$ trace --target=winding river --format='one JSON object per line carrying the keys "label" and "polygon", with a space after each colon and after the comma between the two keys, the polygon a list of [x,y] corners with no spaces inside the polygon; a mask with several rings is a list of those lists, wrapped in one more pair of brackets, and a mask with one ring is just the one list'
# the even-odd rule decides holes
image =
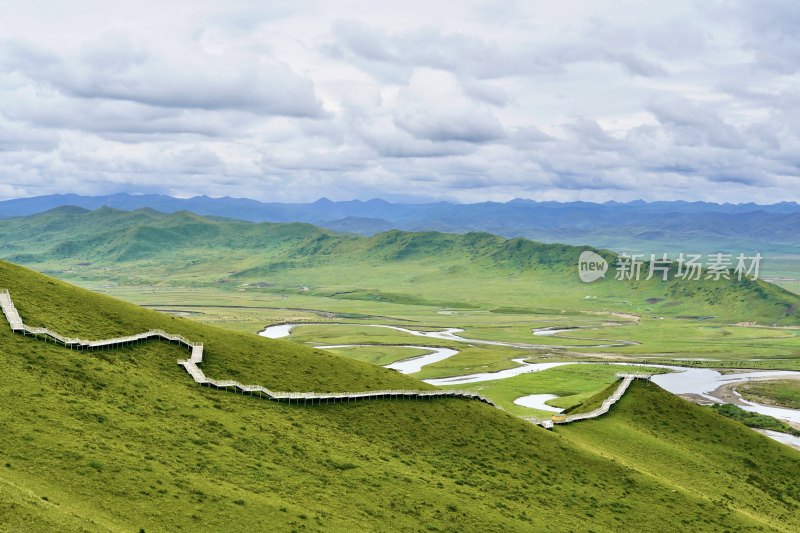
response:
{"label": "winding river", "polygon": [[[459,353],[457,349],[412,345],[402,345],[396,347],[424,350],[429,351],[430,353],[396,361],[383,366],[386,368],[393,369],[404,374],[412,374],[420,371],[423,366],[447,359]],[[341,345],[323,345],[315,347],[322,349],[330,349],[360,347],[375,347],[381,345],[369,344],[343,344]]]}
{"label": "winding river", "polygon": [[[447,348],[428,346],[404,345],[399,347],[425,350],[430,353],[396,361],[384,366],[398,371],[405,374],[412,374],[418,372],[426,365],[441,361],[458,354],[458,350]],[[424,332],[387,325],[366,325],[370,327],[384,327],[417,336],[469,342],[454,335],[455,332],[464,331],[456,328],[449,329],[439,332]],[[268,338],[276,339],[285,337],[290,335],[293,328],[300,325],[321,325],[325,323],[305,323],[301,324],[282,324],[266,327],[259,335]],[[377,346],[382,346],[375,344],[343,344],[341,345],[318,345],[317,348],[328,349]]]}
{"label": "winding river", "polygon": [[558,396],[551,394],[533,394],[521,397],[514,400],[514,404],[530,408],[557,413],[561,413],[564,409],[556,408],[545,403],[546,401],[558,398]]}
{"label": "winding river", "polygon": [[[623,366],[645,366],[668,369],[673,372],[653,376],[652,381],[671,393],[679,395],[695,395],[714,402],[726,402],[714,392],[726,385],[756,380],[789,378],[800,379],[800,371],[744,371],[724,374],[712,369],[641,363],[607,362],[568,362],[528,363],[522,358],[512,360],[519,366],[498,371],[424,380],[428,384],[437,386],[466,384],[505,379],[527,373],[537,372],[561,366],[576,364],[609,364]],[[422,331],[391,325],[371,324],[362,326],[388,328],[415,336],[474,344],[484,344],[522,348],[549,346],[471,339],[459,336],[465,330],[457,328],[447,328],[440,331]],[[424,355],[393,362],[385,366],[408,374],[419,372],[425,365],[444,360],[457,354],[458,350],[427,346],[406,346],[431,351]],[[748,401],[738,395],[737,405],[743,409],[800,424],[800,410],[768,406]],[[543,403],[555,397],[547,394],[537,394],[519,398],[514,402],[519,405],[547,411],[556,411],[556,408]],[[288,337],[294,327],[302,325],[339,325],[327,323],[304,323],[294,325],[284,324],[266,327],[259,335],[270,338]],[[769,432],[764,432],[773,438],[800,448],[800,438],[780,433],[776,436]],[[576,329],[545,328],[533,331],[534,335],[549,336]],[[354,346],[380,346],[367,344],[352,345],[318,346],[322,348],[338,348]]]}

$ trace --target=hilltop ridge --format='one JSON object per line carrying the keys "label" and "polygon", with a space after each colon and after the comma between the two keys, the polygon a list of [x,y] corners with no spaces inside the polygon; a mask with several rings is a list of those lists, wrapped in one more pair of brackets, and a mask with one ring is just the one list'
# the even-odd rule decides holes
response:
{"label": "hilltop ridge", "polygon": [[630,249],[652,252],[675,251],[711,253],[718,251],[799,253],[800,206],[795,202],[784,202],[768,205],[749,203],[740,204],[678,201],[586,202],[563,202],[516,199],[506,202],[487,202],[464,204],[446,202],[410,203],[389,202],[383,199],[334,201],[323,198],[311,203],[279,203],[240,198],[199,196],[185,199],[161,195],[116,194],[105,196],[56,195],[0,201],[0,218],[32,215],[58,206],[75,205],[90,209],[106,206],[127,210],[150,208],[165,212],[190,211],[206,216],[216,216],[258,222],[305,222],[354,234],[371,235],[391,229],[464,233],[471,231],[484,231],[507,237],[524,237],[545,242],[589,243],[599,248]]}

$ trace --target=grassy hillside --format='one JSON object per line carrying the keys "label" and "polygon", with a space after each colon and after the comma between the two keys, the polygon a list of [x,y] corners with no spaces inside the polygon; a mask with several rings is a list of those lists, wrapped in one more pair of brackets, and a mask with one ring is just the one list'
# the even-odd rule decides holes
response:
{"label": "grassy hillside", "polygon": [[[0,262],[0,287],[9,289],[22,318],[26,325],[47,327],[65,335],[89,339],[99,339],[158,329],[180,334],[193,341],[205,343],[203,367],[209,376],[234,379],[247,383],[259,383],[276,390],[301,390],[330,391],[425,387],[418,381],[372,365],[334,356],[327,352],[308,349],[292,343],[271,340],[206,326],[187,320],[145,310],[140,307],[89,292],[4,262]],[[176,352],[178,358],[185,358],[186,353]]]}
{"label": "grassy hillside", "polygon": [[[576,310],[581,311],[645,309],[652,314],[674,317],[710,317],[722,321],[745,321],[772,324],[800,324],[800,297],[763,281],[687,281],[678,279],[622,282],[609,278],[588,285],[578,281],[577,258],[585,248],[555,244],[548,245],[518,238],[508,240],[485,233],[454,234],[391,231],[367,238],[341,235],[305,224],[257,224],[202,217],[185,212],[167,215],[148,210],[128,212],[105,208],[90,212],[76,208],[60,208],[37,216],[0,221],[0,257],[63,276],[125,285],[166,283],[234,290],[246,284],[274,292],[296,291],[300,287],[313,297],[463,308],[500,308],[501,313],[529,312],[533,300],[538,311]],[[613,267],[616,256],[603,252]]]}
{"label": "grassy hillside", "polygon": [[[710,410],[698,407],[668,394],[654,384],[636,381],[605,418],[557,427],[557,432],[570,442],[584,450],[598,454],[622,466],[661,480],[677,492],[702,498],[708,506],[730,516],[746,516],[758,521],[757,507],[764,502],[781,502],[773,510],[772,520],[796,520],[800,514],[800,485],[784,476],[791,471],[796,478],[800,473],[800,454],[784,446],[760,438],[752,432],[742,432],[742,425]],[[765,456],[774,454],[784,457],[785,461],[764,461]],[[696,529],[687,523],[682,529]],[[776,527],[765,523],[762,527]]]}
{"label": "grassy hillside", "polygon": [[[549,433],[481,403],[460,400],[377,402],[307,407],[288,406],[196,386],[174,363],[183,354],[170,344],[152,343],[115,351],[74,352],[0,329],[0,529],[53,531],[102,530],[347,530],[618,531],[623,529],[711,531],[762,528],[791,531],[800,527],[796,486],[800,465],[796,452],[658,390],[644,389],[645,397],[632,396],[608,419]],[[160,327],[206,343],[209,375],[237,377],[276,388],[325,389],[420,386],[411,379],[380,368],[278,341],[256,338],[154,313],[70,286],[6,263],[0,263],[0,287],[9,288],[25,322],[93,338]],[[664,449],[661,427],[670,430],[706,430],[702,459],[696,470],[711,497],[694,488],[693,481],[658,469]],[[643,423],[653,432],[635,447],[620,446],[611,462],[596,441],[598,436],[614,441],[642,430]],[[669,452],[694,458],[698,434],[668,435]],[[720,502],[714,494],[727,493]]]}

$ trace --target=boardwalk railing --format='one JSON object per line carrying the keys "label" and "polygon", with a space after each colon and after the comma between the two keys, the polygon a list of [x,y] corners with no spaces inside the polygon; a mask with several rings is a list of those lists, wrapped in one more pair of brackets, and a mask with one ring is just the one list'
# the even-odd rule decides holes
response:
{"label": "boardwalk railing", "polygon": [[66,337],[46,328],[34,328],[24,324],[7,289],[0,289],[0,306],[12,330],[18,333],[44,339],[74,350],[98,350],[124,347],[150,340],[163,340],[180,344],[190,352],[189,359],[177,361],[179,365],[200,385],[219,389],[232,390],[237,393],[255,395],[270,400],[297,404],[332,403],[344,403],[354,401],[376,399],[417,399],[459,398],[479,401],[496,407],[494,403],[480,395],[470,391],[446,390],[383,390],[356,392],[285,392],[273,391],[259,385],[246,385],[230,380],[217,380],[206,377],[199,366],[203,360],[203,344],[192,342],[180,335],[169,333],[162,330],[152,330],[139,334],[100,340],[88,340]]}
{"label": "boardwalk railing", "polygon": [[[176,362],[200,385],[219,389],[232,390],[237,393],[259,396],[268,400],[298,404],[342,403],[375,399],[418,399],[459,398],[479,401],[497,407],[493,402],[474,392],[455,390],[383,390],[356,392],[287,392],[273,391],[259,385],[247,385],[231,380],[216,380],[207,377],[199,366],[203,361],[203,344],[192,342],[180,335],[169,333],[162,330],[152,330],[135,335],[99,340],[87,340],[65,337],[46,328],[33,328],[24,324],[7,289],[0,289],[0,306],[13,332],[45,338],[72,350],[98,350],[124,347],[150,340],[163,340],[181,345],[189,351],[190,358]],[[591,412],[572,415],[556,415],[547,420],[542,421],[526,419],[546,428],[552,428],[554,424],[564,424],[597,417],[607,413],[613,404],[617,402],[635,379],[649,380],[652,375],[639,373],[619,373],[615,376],[622,381],[612,395],[602,402],[601,406]]]}
{"label": "boardwalk railing", "polygon": [[617,373],[616,378],[622,380],[620,384],[612,394],[602,402],[601,406],[589,412],[570,415],[553,415],[550,420],[539,421],[538,424],[546,428],[552,428],[554,424],[566,424],[574,422],[598,417],[606,414],[615,403],[620,400],[631,384],[635,379],[650,380],[653,374],[637,373]]}

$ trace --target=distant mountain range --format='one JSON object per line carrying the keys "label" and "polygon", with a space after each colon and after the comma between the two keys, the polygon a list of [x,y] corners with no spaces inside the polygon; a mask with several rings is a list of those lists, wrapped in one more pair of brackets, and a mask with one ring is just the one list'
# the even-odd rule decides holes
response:
{"label": "distant mountain range", "polygon": [[[167,283],[237,290],[248,285],[291,293],[301,287],[308,296],[456,308],[473,308],[477,302],[503,302],[505,306],[523,305],[534,294],[538,306],[561,309],[566,300],[595,311],[597,302],[638,302],[663,316],[712,316],[735,323],[743,320],[796,325],[799,321],[800,297],[762,281],[741,280],[685,282],[679,279],[622,282],[611,277],[589,286],[579,280],[576,266],[583,247],[535,242],[522,238],[506,239],[483,232],[453,233],[389,231],[369,237],[345,235],[304,223],[255,223],[219,217],[204,217],[187,211],[165,214],[148,208],[131,211],[102,207],[93,211],[66,205],[37,215],[0,220],[0,258],[64,277],[127,286]],[[616,260],[612,252],[597,250],[612,265]]]}
{"label": "distant mountain range", "polygon": [[627,203],[545,202],[517,199],[505,203],[489,202],[466,204],[442,202],[422,204],[391,203],[380,199],[333,202],[324,198],[312,203],[296,204],[266,203],[248,199],[200,196],[184,199],[161,195],[117,194],[106,196],[55,195],[0,201],[0,218],[26,216],[62,206],[75,206],[92,209],[106,206],[124,210],[148,208],[167,213],[190,211],[201,215],[231,218],[255,222],[306,222],[336,231],[361,235],[372,235],[392,229],[462,233],[473,231],[483,231],[506,237],[524,237],[541,241],[591,245],[618,250],[667,251],[763,251],[800,253],[800,205],[794,202],[785,202],[769,205],[672,201],[652,202],[636,201]]}

